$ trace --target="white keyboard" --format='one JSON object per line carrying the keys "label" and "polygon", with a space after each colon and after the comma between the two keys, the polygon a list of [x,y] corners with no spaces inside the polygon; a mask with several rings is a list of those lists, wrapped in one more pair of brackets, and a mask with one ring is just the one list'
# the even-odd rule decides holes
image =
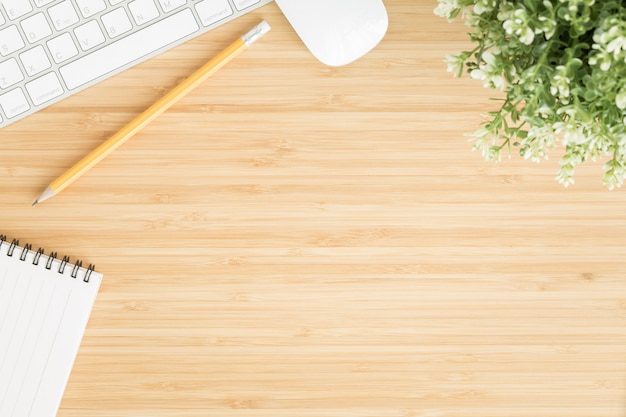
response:
{"label": "white keyboard", "polygon": [[1,128],[121,71],[214,28],[271,1],[267,0],[0,0],[0,124]]}

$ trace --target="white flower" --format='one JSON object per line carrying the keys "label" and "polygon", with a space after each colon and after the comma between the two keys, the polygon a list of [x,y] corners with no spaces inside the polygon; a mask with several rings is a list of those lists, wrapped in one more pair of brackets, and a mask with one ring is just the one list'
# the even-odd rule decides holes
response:
{"label": "white flower", "polygon": [[525,9],[516,9],[508,19],[503,22],[503,27],[508,35],[516,35],[522,43],[529,45],[534,41],[534,32],[528,25],[530,19]]}
{"label": "white flower", "polygon": [[496,59],[495,55],[487,51],[480,56],[482,61],[479,65],[479,68],[472,70],[470,73],[471,78],[477,79],[483,81],[483,85],[488,88],[491,87],[499,90],[503,90],[505,86],[505,80],[501,73],[498,72]]}
{"label": "white flower", "polygon": [[484,127],[474,132],[466,135],[470,137],[469,141],[473,142],[472,151],[480,150],[482,156],[487,160],[492,160],[497,159],[498,155],[494,154],[493,150],[494,146],[497,141],[497,137],[494,133]]}
{"label": "white flower", "polygon": [[490,69],[493,69],[495,65],[496,61],[494,54],[488,51],[486,51],[482,53],[481,57],[485,62]]}
{"label": "white flower", "polygon": [[610,54],[604,50],[603,50],[601,46],[594,44],[591,48],[596,50],[590,57],[588,61],[590,65],[595,66],[599,64],[601,71],[607,71],[611,68],[612,60]]}
{"label": "white flower", "polygon": [[553,19],[549,19],[543,15],[538,17],[539,22],[541,22],[541,26],[534,31],[538,34],[542,32],[545,34],[545,39],[550,39],[554,35],[556,28],[556,23]]}
{"label": "white flower", "polygon": [[543,104],[538,108],[538,112],[541,114],[549,116],[553,114],[554,114],[554,110],[549,106],[545,104]]}
{"label": "white flower", "polygon": [[450,54],[445,54],[445,61],[447,64],[447,71],[452,73],[457,77],[461,75],[463,70],[464,63],[462,59],[458,56]]}
{"label": "white flower", "polygon": [[515,8],[513,4],[508,1],[504,0],[500,4],[497,16],[498,20],[503,22],[510,19],[513,15]]}
{"label": "white flower", "polygon": [[543,126],[533,126],[529,129],[526,137],[522,142],[522,147],[520,150],[522,156],[526,159],[530,159],[534,162],[538,163],[542,159],[548,159],[548,155],[546,153],[546,148],[554,147],[554,133],[552,129],[548,124]]}
{"label": "white flower", "polygon": [[477,14],[473,12],[470,11],[465,13],[465,25],[471,28],[475,28],[479,26],[480,24],[480,15]]}
{"label": "white flower", "polygon": [[499,75],[495,75],[490,78],[490,80],[495,88],[501,91],[503,91],[505,86],[505,81],[503,76]]}
{"label": "white flower", "polygon": [[626,37],[622,36],[618,36],[607,44],[606,51],[609,53],[613,53],[614,59],[618,59],[619,54],[622,50],[626,50]]}
{"label": "white flower", "polygon": [[477,0],[475,4],[473,9],[474,13],[479,14],[477,15],[483,14],[483,13],[492,11],[495,7],[496,5],[496,1],[494,0]]}
{"label": "white flower", "polygon": [[453,12],[454,12],[460,8],[459,3],[458,5],[458,0],[438,0],[439,4],[434,10],[435,15],[442,17],[446,17],[450,21],[452,20],[452,16]]}
{"label": "white flower", "polygon": [[556,69],[555,73],[552,78],[551,81],[550,91],[552,95],[556,97],[560,97],[563,101],[567,102],[570,95],[570,88],[569,88],[571,81],[566,74],[566,68],[560,64]]}
{"label": "white flower", "polygon": [[594,50],[589,59],[589,64],[594,66],[599,64],[601,70],[608,71],[611,67],[614,61],[620,61],[626,59],[626,22],[617,17],[613,16],[603,20],[593,34],[593,40],[592,49]]}
{"label": "white flower", "polygon": [[622,110],[626,109],[626,87],[623,87],[616,96],[616,99],[615,99],[617,107]]}
{"label": "white flower", "polygon": [[471,78],[481,80],[485,80],[487,77],[483,70],[479,69],[475,69],[470,72],[470,74]]}
{"label": "white flower", "polygon": [[573,124],[564,122],[557,122],[553,125],[555,133],[563,135],[563,145],[566,145],[571,142],[577,144],[583,144],[589,141],[590,138],[586,136],[581,125],[577,127]]}
{"label": "white flower", "polygon": [[562,184],[566,189],[569,185],[574,184],[574,167],[570,165],[562,165],[556,178],[558,182]]}
{"label": "white flower", "polygon": [[502,75],[492,74],[487,74],[484,70],[480,69],[475,69],[470,72],[471,78],[477,79],[483,81],[483,86],[488,88],[491,87],[495,88],[499,90],[503,90],[505,84],[504,79]]}
{"label": "white flower", "polygon": [[624,165],[619,161],[614,159],[609,161],[604,165],[604,169],[605,173],[603,179],[604,184],[608,187],[609,190],[612,190],[616,187],[621,187],[624,181],[625,171]]}
{"label": "white flower", "polygon": [[534,40],[534,34],[533,30],[527,27],[524,30],[520,37],[520,41],[526,45],[530,45]]}

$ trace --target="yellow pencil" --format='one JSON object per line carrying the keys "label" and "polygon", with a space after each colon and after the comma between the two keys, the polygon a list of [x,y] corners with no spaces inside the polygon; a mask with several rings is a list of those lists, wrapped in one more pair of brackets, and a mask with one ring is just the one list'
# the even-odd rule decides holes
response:
{"label": "yellow pencil", "polygon": [[119,131],[105,141],[67,171],[49,184],[40,196],[33,202],[33,206],[55,196],[104,158],[188,93],[270,30],[269,24],[263,21],[234,42],[177,86],[170,91]]}

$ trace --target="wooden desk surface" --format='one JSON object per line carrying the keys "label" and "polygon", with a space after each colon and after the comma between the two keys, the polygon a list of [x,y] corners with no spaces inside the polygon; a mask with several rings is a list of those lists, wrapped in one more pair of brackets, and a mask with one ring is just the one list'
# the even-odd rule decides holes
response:
{"label": "wooden desk surface", "polygon": [[[58,417],[342,416],[347,417],[409,417],[624,416],[626,412],[626,192],[608,191],[601,185],[601,162],[578,169],[575,186],[565,189],[555,181],[560,149],[539,166],[516,157],[497,166],[472,153],[463,133],[477,129],[481,113],[491,109],[490,95],[475,80],[451,78],[443,62],[444,54],[460,51],[466,44],[466,27],[433,16],[434,1],[386,0],[391,23],[386,38],[373,52],[349,67],[327,68],[310,57],[274,3],[0,131],[2,234],[95,263],[105,277]],[[57,197],[38,206],[29,206],[46,184],[263,17],[274,27],[270,34]]]}

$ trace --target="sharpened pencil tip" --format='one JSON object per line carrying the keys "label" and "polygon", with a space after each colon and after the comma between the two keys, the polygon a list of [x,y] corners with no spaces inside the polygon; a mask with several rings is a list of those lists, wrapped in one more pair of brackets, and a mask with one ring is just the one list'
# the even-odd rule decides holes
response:
{"label": "sharpened pencil tip", "polygon": [[52,198],[55,194],[55,192],[49,185],[38,198],[33,202],[32,206],[34,206],[43,202],[48,199]]}

